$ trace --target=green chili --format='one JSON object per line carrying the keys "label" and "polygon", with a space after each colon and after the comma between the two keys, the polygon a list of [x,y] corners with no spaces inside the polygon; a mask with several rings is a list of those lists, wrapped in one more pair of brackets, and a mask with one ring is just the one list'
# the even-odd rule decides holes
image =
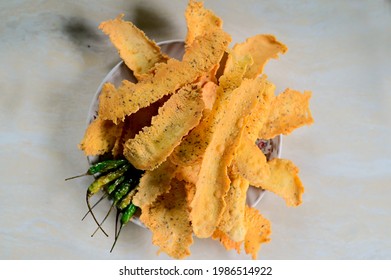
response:
{"label": "green chili", "polygon": [[120,222],[121,224],[118,233],[115,238],[115,240],[110,251],[111,252],[112,252],[115,246],[121,231],[124,225],[125,225],[129,222],[136,212],[137,210],[137,206],[136,206],[132,203],[131,203],[122,211],[121,212],[121,218]]}
{"label": "green chili", "polygon": [[86,173],[68,178],[64,180],[69,180],[80,177],[88,175],[94,175],[100,173],[104,173],[118,168],[122,166],[127,163],[127,160],[123,159],[118,159],[120,160],[107,160],[94,164],[88,169]]}
{"label": "green chili", "polygon": [[129,169],[130,165],[131,164],[126,164],[118,169],[100,177],[93,182],[89,187],[86,193],[86,201],[88,208],[89,212],[91,212],[91,214],[99,229],[101,229],[103,233],[107,236],[109,236],[107,234],[100,225],[92,211],[91,205],[90,204],[89,199],[91,196],[99,191],[109,183],[115,180],[124,175],[127,170]]}
{"label": "green chili", "polygon": [[101,190],[104,186],[120,177],[125,174],[126,171],[130,168],[130,164],[126,164],[118,169],[100,177],[93,182],[89,187],[87,191],[87,195],[91,196]]}

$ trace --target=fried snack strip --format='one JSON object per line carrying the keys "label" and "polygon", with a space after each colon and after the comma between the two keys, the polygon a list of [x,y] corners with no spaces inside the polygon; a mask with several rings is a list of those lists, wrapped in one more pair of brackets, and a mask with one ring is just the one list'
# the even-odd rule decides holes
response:
{"label": "fried snack strip", "polygon": [[235,155],[234,164],[238,173],[250,182],[251,185],[255,185],[259,186],[264,180],[264,178],[269,178],[271,173],[266,157],[263,153],[257,146],[254,141],[250,140],[246,135],[243,135],[241,139],[240,145],[238,147]]}
{"label": "fried snack strip", "polygon": [[143,108],[139,110],[135,113],[129,116],[125,117],[124,125],[123,125],[121,137],[118,138],[116,144],[113,149],[112,153],[114,157],[119,156],[123,157],[123,147],[127,140],[134,138],[144,127],[152,125],[151,124],[152,117],[158,114],[158,109],[168,100],[169,96],[165,96],[165,97],[151,104],[147,107]]}
{"label": "fried snack strip", "polygon": [[186,51],[182,61],[170,59],[165,63],[159,63],[156,67],[154,75],[135,84],[126,81],[114,92],[102,90],[100,97],[99,115],[104,119],[108,119],[112,120],[116,123],[121,120],[127,115],[133,114],[141,108],[146,107],[150,104],[175,91],[183,86],[192,82],[205,73],[209,73],[219,62],[227,46],[231,39],[229,35],[221,30],[215,30],[214,32],[208,33],[201,37],[198,37]]}
{"label": "fried snack strip", "polygon": [[259,137],[259,133],[262,129],[267,121],[271,108],[272,101],[275,99],[274,90],[275,92],[275,87],[272,83],[267,80],[266,79],[264,83],[265,87],[261,96],[259,96],[257,105],[255,109],[251,113],[250,119],[246,126],[245,131],[245,135],[254,143]]}
{"label": "fried snack strip", "polygon": [[236,242],[230,239],[228,235],[222,231],[218,229],[216,229],[212,235],[212,239],[217,240],[221,241],[220,242],[224,247],[227,251],[230,250],[235,249],[238,254],[240,254],[241,250],[242,241]]}
{"label": "fried snack strip", "polygon": [[171,182],[170,190],[157,198],[155,202],[142,208],[142,212],[140,219],[151,231],[153,235],[152,243],[160,247],[159,252],[164,252],[173,258],[180,259],[184,258],[190,255],[189,247],[193,243],[192,230],[189,218],[189,211],[187,201],[187,196],[186,189],[183,182],[174,179]]}
{"label": "fried snack strip", "polygon": [[163,163],[157,168],[151,171],[146,171],[140,180],[137,193],[133,199],[133,203],[138,207],[142,208],[153,203],[159,195],[161,195],[165,193],[169,190],[171,181],[174,177],[177,168],[178,167],[168,160]]}
{"label": "fried snack strip", "polygon": [[270,82],[266,81],[265,75],[262,79],[263,88],[260,86],[256,105],[249,116],[242,137],[235,153],[235,157],[233,163],[230,174],[231,183],[230,188],[225,198],[226,206],[223,216],[218,227],[222,231],[233,241],[240,241],[244,240],[245,230],[244,216],[245,210],[247,189],[249,188],[249,181],[270,176],[270,169],[267,163],[267,159],[261,150],[256,146],[255,141],[260,128],[266,121],[271,102],[274,96],[274,87]]}
{"label": "fried snack strip", "polygon": [[295,129],[302,126],[312,124],[314,121],[308,104],[312,94],[310,91],[304,91],[304,93],[291,89],[287,89],[281,93],[273,100],[267,121],[262,130],[260,130],[258,137],[262,139],[270,139],[280,134],[288,135]]}
{"label": "fried snack strip", "polygon": [[[155,64],[160,63],[164,63],[168,60],[168,56],[162,53],[159,46],[153,41],[148,38],[143,31],[136,27],[133,23],[125,21],[123,19],[124,14],[120,14],[117,18],[103,22],[98,26],[109,38],[118,51],[119,54],[128,68],[132,70],[135,77],[140,80],[146,77],[154,68]],[[121,136],[117,138],[112,151],[113,156],[116,157],[122,155],[123,143],[129,136],[134,137],[130,134],[134,133],[134,120],[128,119],[123,121],[122,130]],[[116,90],[112,84],[106,84],[104,91],[116,92]],[[109,153],[109,148],[104,151]],[[141,116],[134,116],[138,119]]]}
{"label": "fried snack strip", "polygon": [[235,62],[234,67],[232,67],[221,76],[218,87],[216,90],[216,97],[211,111],[201,120],[200,124],[196,127],[186,136],[178,147],[174,150],[173,159],[178,165],[193,165],[198,163],[201,161],[206,149],[210,142],[213,134],[216,128],[217,124],[224,116],[221,112],[224,110],[221,103],[225,98],[229,98],[233,90],[237,88],[242,82],[243,76],[247,68],[252,62],[251,57],[247,56]]}
{"label": "fried snack strip", "polygon": [[194,232],[197,237],[204,238],[210,237],[215,230],[221,218],[225,206],[224,197],[230,186],[230,181],[227,172],[228,167],[231,163],[237,146],[240,142],[240,138],[245,126],[247,117],[256,104],[257,97],[260,93],[259,88],[263,89],[261,79],[255,79],[253,80],[244,80],[242,84],[230,94],[223,97],[216,115],[218,120],[210,143],[206,149],[203,158],[199,174],[199,178],[196,184],[196,192],[193,200],[191,204],[192,209],[191,214],[191,218]]}
{"label": "fried snack strip", "polygon": [[249,187],[249,181],[244,178],[237,173],[236,170],[231,170],[229,173],[229,177],[231,182],[230,187],[224,199],[226,204],[222,217],[218,226],[218,229],[227,234],[229,238],[233,241],[238,242],[243,241],[246,233],[245,216],[245,209],[246,203],[247,191]]}
{"label": "fried snack strip", "polygon": [[141,79],[145,75],[154,67],[156,63],[165,63],[169,58],[164,54],[162,54],[159,46],[153,41],[148,38],[143,31],[138,28],[132,23],[122,19],[124,15],[122,14],[115,19],[103,22],[98,26],[110,39],[113,44],[117,49],[121,58],[122,58],[128,68],[132,70],[134,75],[137,79]]}
{"label": "fried snack strip", "polygon": [[[247,70],[244,78],[254,78],[260,75],[263,71],[264,67],[268,60],[272,58],[277,59],[279,52],[283,54],[287,51],[287,47],[276,39],[274,35],[268,35],[260,34],[249,38],[244,42],[239,44],[235,44],[232,51],[235,55],[240,57],[247,55],[251,55],[254,62]],[[228,69],[233,66],[232,55],[231,58],[229,57],[226,63],[226,68]]]}
{"label": "fried snack strip", "polygon": [[133,139],[129,139],[124,145],[124,156],[132,165],[138,169],[145,170],[151,170],[155,168],[164,161],[165,161],[186,134],[198,124],[201,118],[204,105],[200,92],[190,85],[180,89],[179,92],[171,96],[169,100],[159,109],[158,115],[153,117],[151,122],[151,126],[143,128]]}
{"label": "fried snack strip", "polygon": [[270,176],[258,178],[256,182],[250,182],[250,184],[257,187],[261,187],[266,190],[270,191],[283,198],[288,206],[299,206],[302,202],[302,195],[304,192],[304,187],[298,175],[299,169],[289,160],[285,159],[275,158],[268,162],[270,170]]}
{"label": "fried snack strip", "polygon": [[193,42],[196,37],[204,35],[204,33],[209,31],[215,28],[221,28],[223,23],[221,19],[214,14],[211,10],[205,9],[203,3],[190,0],[186,9],[185,14],[186,21],[187,25],[187,35],[185,41],[186,47],[190,46]]}
{"label": "fried snack strip", "polygon": [[118,138],[121,136],[123,123],[116,125],[111,121],[107,120],[102,120],[99,116],[91,122],[85,132],[84,136],[79,145],[79,149],[83,150],[86,156],[95,155],[102,155],[106,153],[111,151],[115,145]]}
{"label": "fried snack strip", "polygon": [[244,248],[246,253],[251,255],[252,259],[257,259],[257,255],[259,250],[262,243],[266,243],[270,241],[271,229],[271,225],[270,221],[265,218],[261,215],[257,209],[245,206],[245,213],[244,217],[245,229],[245,235],[244,240],[238,241],[234,241],[225,233],[218,228],[213,234],[211,238],[219,240],[226,250],[230,250],[235,249],[239,254],[241,250],[241,245],[244,244]]}
{"label": "fried snack strip", "polygon": [[259,250],[262,243],[266,243],[270,241],[271,227],[270,221],[265,218],[261,215],[257,209],[246,206],[245,218],[247,227],[247,229],[244,242],[245,252],[252,255],[252,259],[257,259],[257,254]]}
{"label": "fried snack strip", "polygon": [[258,137],[258,133],[265,123],[270,110],[270,106],[274,96],[274,85],[266,80],[264,80],[264,90],[258,98],[258,101],[256,106],[249,117],[249,121],[246,125],[244,133],[235,155],[234,164],[238,173],[252,183],[261,178],[270,176],[270,171],[266,157],[260,149],[256,146],[255,142]]}

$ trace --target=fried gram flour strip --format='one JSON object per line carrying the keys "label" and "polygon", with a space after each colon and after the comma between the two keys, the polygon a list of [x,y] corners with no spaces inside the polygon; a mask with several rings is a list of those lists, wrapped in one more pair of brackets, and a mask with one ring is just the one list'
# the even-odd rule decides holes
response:
{"label": "fried gram flour strip", "polygon": [[199,123],[202,116],[202,112],[204,108],[204,104],[200,92],[190,85],[180,89],[178,93],[172,95],[169,99],[159,110],[158,115],[153,117],[151,122],[151,126],[146,127],[133,138],[126,141],[123,154],[128,161],[135,167],[142,170],[152,170],[165,161],[186,134]]}
{"label": "fried gram flour strip", "polygon": [[[236,57],[241,57],[247,55],[251,55],[254,62],[247,70],[244,78],[255,78],[260,75],[263,71],[265,64],[272,58],[277,59],[279,52],[283,54],[287,51],[287,47],[276,39],[275,36],[266,34],[260,34],[248,38],[244,43],[235,44],[232,51]],[[228,69],[232,67],[233,61],[229,57],[226,63],[226,68]]]}
{"label": "fried gram flour strip", "polygon": [[159,196],[155,202],[143,208],[140,219],[151,231],[153,235],[152,240],[153,244],[160,247],[159,252],[164,252],[173,258],[180,259],[184,258],[190,255],[189,247],[193,242],[193,237],[192,230],[189,218],[189,212],[187,200],[187,193],[184,184],[186,183],[174,179],[171,182],[171,186],[169,191]]}
{"label": "fried gram flour strip", "polygon": [[196,192],[192,204],[191,218],[194,232],[197,237],[204,238],[210,237],[215,230],[219,222],[225,207],[224,197],[230,186],[230,181],[227,170],[233,159],[235,151],[238,145],[246,123],[248,115],[255,106],[257,101],[257,97],[260,93],[258,89],[263,89],[262,80],[257,78],[253,80],[244,80],[240,87],[236,89],[222,100],[218,115],[219,122],[217,123],[210,143],[206,149],[203,157],[198,180],[196,184]]}
{"label": "fried gram flour strip", "polygon": [[125,14],[121,14],[117,18],[103,22],[98,26],[110,39],[113,44],[117,49],[121,58],[122,58],[128,68],[132,70],[135,77],[140,80],[145,75],[149,73],[157,63],[163,63],[168,60],[168,56],[162,53],[159,46],[153,41],[148,38],[143,31],[138,28],[132,23],[122,19]]}
{"label": "fried gram flour strip", "polygon": [[102,90],[99,101],[99,114],[102,119],[109,119],[116,123],[124,119],[126,115],[132,114],[167,95],[173,93],[178,89],[194,81],[205,73],[209,73],[219,62],[227,46],[231,39],[229,35],[221,30],[216,30],[201,37],[197,37],[191,46],[187,49],[181,62],[175,59],[170,59],[165,63],[156,64],[155,74],[148,78],[142,80],[136,84],[125,81],[115,92]]}
{"label": "fried gram flour strip", "polygon": [[185,16],[187,25],[187,33],[185,41],[186,48],[192,44],[196,37],[201,36],[207,32],[209,32],[215,28],[222,28],[223,21],[210,10],[204,8],[203,3],[190,0],[185,12]]}
{"label": "fried gram flour strip", "polygon": [[302,126],[311,124],[314,122],[309,105],[309,101],[312,94],[310,91],[304,91],[304,93],[291,89],[288,89],[276,96],[272,102],[270,111],[266,123],[260,131],[258,137],[262,139],[270,139],[280,134],[288,135],[294,130]]}

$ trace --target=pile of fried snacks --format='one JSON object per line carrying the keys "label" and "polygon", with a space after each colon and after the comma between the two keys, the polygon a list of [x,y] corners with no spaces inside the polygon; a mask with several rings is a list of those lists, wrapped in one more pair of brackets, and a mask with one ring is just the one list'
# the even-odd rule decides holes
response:
{"label": "pile of fried snacks", "polygon": [[281,134],[287,135],[300,126],[313,124],[309,103],[311,91],[300,92],[289,88],[279,94],[275,94],[275,86],[262,71],[270,58],[276,59],[287,51],[287,47],[272,35],[256,35],[230,48],[231,38],[222,28],[223,21],[200,2],[190,0],[185,12],[188,33],[185,39],[185,53],[182,60],[171,58],[161,52],[159,46],[130,22],[124,21],[123,14],[112,20],[102,22],[99,27],[109,38],[118,51],[121,58],[137,79],[136,83],[124,80],[118,88],[106,82],[99,97],[99,109],[97,118],[88,126],[79,147],[87,156],[109,154],[114,158],[125,158],[136,168],[143,171],[133,202],[141,211],[140,219],[153,235],[152,243],[169,256],[179,259],[189,256],[193,238],[212,238],[219,241],[227,250],[235,249],[239,254],[242,249],[255,260],[262,243],[270,241],[271,224],[259,211],[246,205],[246,194],[250,185],[269,191],[281,197],[289,207],[301,205],[304,188],[298,175],[299,170],[291,160],[276,158],[269,161],[255,143],[259,139],[271,139]]}

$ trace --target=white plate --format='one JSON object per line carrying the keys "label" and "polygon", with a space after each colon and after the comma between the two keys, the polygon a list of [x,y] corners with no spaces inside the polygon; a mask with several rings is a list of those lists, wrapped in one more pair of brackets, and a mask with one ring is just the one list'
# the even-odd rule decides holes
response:
{"label": "white plate", "polygon": [[[136,78],[133,75],[131,69],[130,71],[122,60],[115,66],[112,69],[103,80],[96,93],[92,101],[88,114],[87,123],[91,123],[96,117],[98,114],[99,96],[101,92],[103,85],[108,82],[112,83],[114,86],[118,87],[124,79],[128,80],[132,82],[137,82]],[[257,143],[269,160],[273,158],[280,157],[282,140],[281,136],[278,136],[268,141],[258,140]],[[184,42],[180,40],[172,40],[158,43],[162,51],[171,57],[181,60],[184,53]],[[256,205],[262,198],[264,194],[264,190],[250,186],[247,195],[247,204],[252,207]],[[90,164],[97,161],[99,157],[87,157]],[[131,221],[141,226],[144,226],[137,217]]]}

